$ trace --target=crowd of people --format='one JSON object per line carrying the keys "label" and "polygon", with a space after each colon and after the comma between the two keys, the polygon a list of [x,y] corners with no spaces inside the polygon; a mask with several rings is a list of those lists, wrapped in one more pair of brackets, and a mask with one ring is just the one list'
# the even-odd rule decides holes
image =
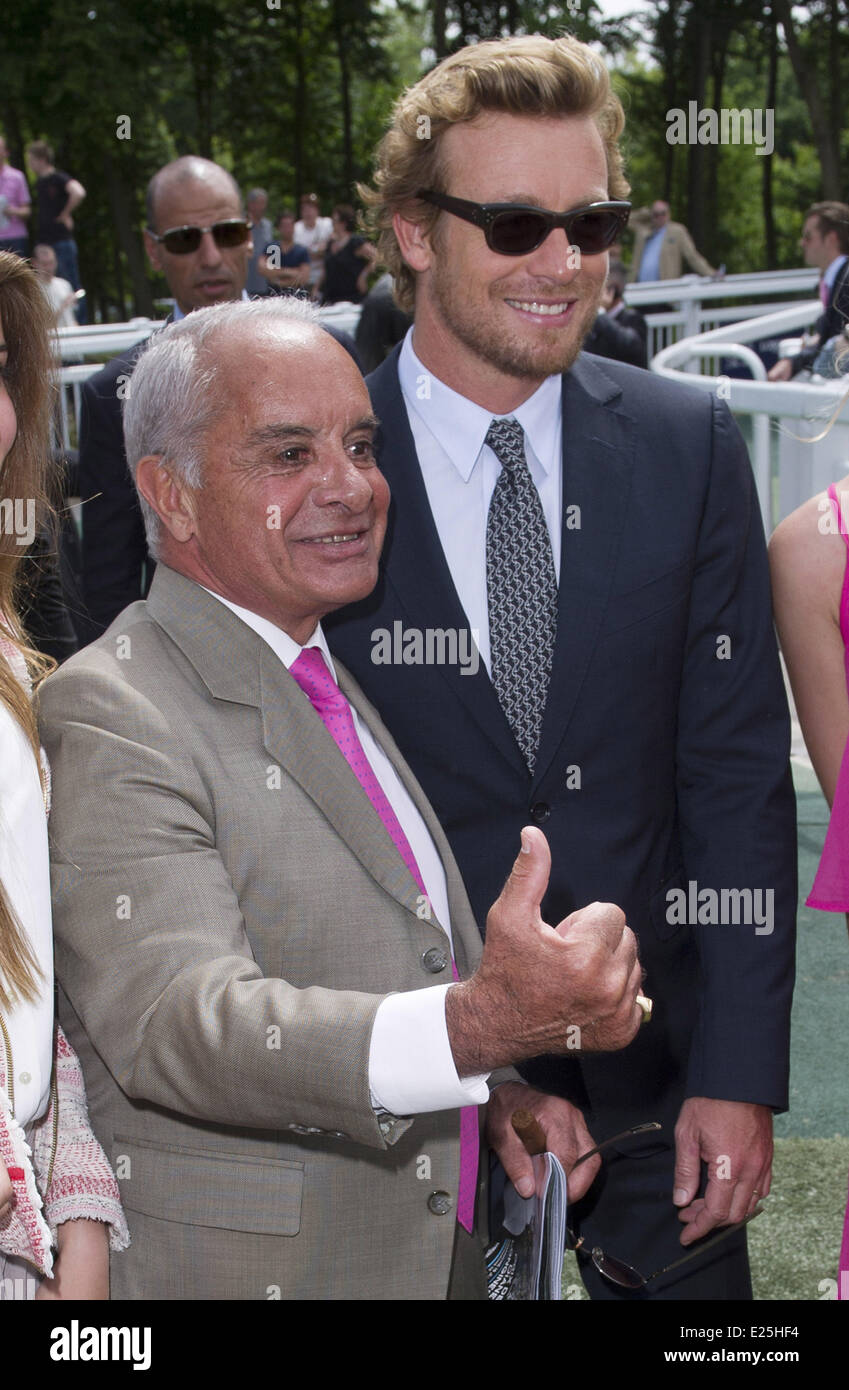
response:
{"label": "crowd of people", "polygon": [[[268,197],[207,159],[185,155],[154,172],[147,189],[145,247],[175,302],[166,325],[84,383],[79,444],[83,590],[71,608],[80,650],[53,670],[22,623],[23,528],[50,535],[49,326],[74,289],[68,248],[24,262],[19,241],[0,254],[0,1298],[484,1299],[514,1249],[487,1195],[507,1182],[530,1198],[540,1175],[511,1121],[529,1111],[569,1177],[570,1231],[587,1291],[594,1300],[750,1300],[747,1227],[771,1189],[773,1114],[787,1109],[797,890],[789,712],[775,638],[767,552],[747,450],[725,402],[647,372],[645,320],[626,307],[619,247],[629,208],[620,142],[625,119],[602,60],[577,39],[526,37],[478,44],[450,56],[399,98],[366,200],[373,240],[358,236],[353,208],[337,205],[328,228],[314,194],[269,224]],[[812,758],[834,812],[812,905],[849,913],[849,599],[844,579],[848,530],[838,487],[821,506],[816,498],[772,539],[778,624]],[[363,299],[377,261],[379,321],[364,312],[377,367],[365,382],[356,342],[320,320],[312,299]],[[694,250],[664,203],[633,267],[675,271]],[[65,233],[84,191],[53,168],[50,150],[33,147]],[[24,189],[7,181],[6,217],[25,222]],[[839,1261],[849,1281],[849,1233]]]}

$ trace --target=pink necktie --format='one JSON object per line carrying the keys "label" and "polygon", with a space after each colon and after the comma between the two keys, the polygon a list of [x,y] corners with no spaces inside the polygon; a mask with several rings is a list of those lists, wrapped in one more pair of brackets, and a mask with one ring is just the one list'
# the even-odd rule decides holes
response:
{"label": "pink necktie", "polygon": [[824,308],[828,309],[829,293],[829,288],[824,279],[820,281],[819,290],[819,296]]}
{"label": "pink necktie", "polygon": [[[427,897],[425,886],[411,846],[368,760],[357,735],[349,704],[335,682],[319,649],[305,647],[290,668],[290,673],[307,696],[357,777],[423,896]],[[460,1120],[461,1156],[457,1214],[458,1221],[470,1234],[473,1228],[475,1196],[479,1154],[479,1136],[477,1106],[461,1108]],[[452,974],[456,981],[459,977],[452,955]]]}

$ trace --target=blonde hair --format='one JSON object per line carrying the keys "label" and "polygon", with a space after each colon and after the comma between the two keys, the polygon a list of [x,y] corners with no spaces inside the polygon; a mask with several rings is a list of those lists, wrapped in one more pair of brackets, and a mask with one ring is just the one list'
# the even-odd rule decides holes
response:
{"label": "blonde hair", "polygon": [[624,126],[624,114],[602,60],[586,45],[569,36],[553,39],[533,35],[478,43],[453,54],[401,95],[395,106],[389,129],[378,147],[373,188],[361,185],[357,189],[367,208],[366,222],[383,262],[394,277],[395,298],[402,309],[413,311],[415,295],[415,273],[404,263],[392,225],[393,214],[400,212],[430,231],[440,211],[416,198],[420,188],[448,192],[440,151],[442,135],[449,127],[474,120],[485,111],[551,118],[572,115],[593,117],[605,144],[610,198],[623,200],[629,192],[618,142]]}
{"label": "blonde hair", "polygon": [[[4,381],[17,418],[17,434],[5,458],[0,461],[0,496],[33,503],[37,522],[45,523],[51,515],[48,493],[51,472],[50,435],[51,310],[32,269],[18,256],[0,251],[0,320],[9,352]],[[36,998],[40,973],[30,945],[0,881],[0,1008],[10,1008],[16,1000]],[[17,537],[0,527],[0,635],[20,651],[34,686],[55,666],[55,662],[38,654],[28,643],[18,619],[18,585],[22,552]],[[31,700],[0,649],[0,701],[25,732],[41,774],[40,749],[36,720]]]}

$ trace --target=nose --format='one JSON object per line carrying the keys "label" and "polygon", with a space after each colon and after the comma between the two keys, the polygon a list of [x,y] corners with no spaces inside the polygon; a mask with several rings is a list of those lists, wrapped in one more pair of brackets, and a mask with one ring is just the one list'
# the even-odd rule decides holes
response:
{"label": "nose", "polygon": [[219,264],[221,260],[221,255],[220,250],[211,231],[205,231],[202,235],[199,250],[200,262],[205,266],[210,266]]}
{"label": "nose", "polygon": [[565,229],[561,228],[554,228],[535,251],[528,256],[528,270],[533,274],[563,283],[568,283],[575,279],[580,269],[581,255],[578,249],[569,242]]}
{"label": "nose", "polygon": [[327,458],[320,478],[312,493],[317,505],[325,507],[339,506],[353,514],[363,513],[369,506],[374,496],[370,476],[374,470],[357,466],[347,453],[334,451],[333,456]]}

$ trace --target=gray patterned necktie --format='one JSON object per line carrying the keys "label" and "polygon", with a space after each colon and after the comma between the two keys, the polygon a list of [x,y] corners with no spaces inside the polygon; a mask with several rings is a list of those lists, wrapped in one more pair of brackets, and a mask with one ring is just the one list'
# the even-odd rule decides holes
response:
{"label": "gray patterned necktie", "polygon": [[557,584],[551,542],[540,498],[526,462],[523,430],[516,418],[493,420],[484,439],[502,465],[489,507],[486,538],[486,562],[492,681],[503,710],[531,773],[534,769],[553,658],[557,621]]}

